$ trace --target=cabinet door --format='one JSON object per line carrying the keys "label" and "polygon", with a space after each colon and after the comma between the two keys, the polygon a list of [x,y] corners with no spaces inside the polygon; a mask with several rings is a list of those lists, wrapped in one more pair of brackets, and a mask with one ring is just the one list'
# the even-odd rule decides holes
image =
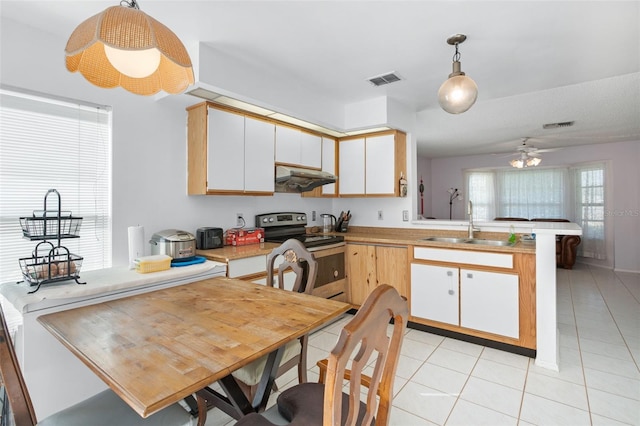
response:
{"label": "cabinet door", "polygon": [[274,145],[275,125],[261,120],[245,117],[245,156],[244,179],[244,190],[250,192],[273,192],[275,176],[274,167]]}
{"label": "cabinet door", "polygon": [[395,175],[395,136],[393,134],[366,138],[366,153],[365,157],[366,169],[366,185],[365,192],[367,195],[376,194],[394,194],[396,182]]}
{"label": "cabinet door", "polygon": [[461,270],[461,296],[460,300],[461,310],[461,326],[496,334],[515,338],[519,338],[519,309],[518,276],[513,274],[506,274],[482,271],[466,270]]}
{"label": "cabinet door", "polygon": [[408,265],[408,251],[407,247],[376,246],[376,259],[377,285],[388,284],[396,288],[401,296],[408,297],[408,281],[407,277]]}
{"label": "cabinet door", "polygon": [[276,125],[275,162],[298,165],[300,161],[300,154],[301,132],[297,129],[285,126]]}
{"label": "cabinet door", "polygon": [[316,169],[322,169],[322,138],[319,136],[305,132],[301,132],[300,145],[300,157],[299,164],[304,167],[308,167]]}
{"label": "cabinet door", "polygon": [[458,268],[444,267],[411,263],[411,316],[418,317],[459,326],[459,287]]}
{"label": "cabinet door", "polygon": [[[322,170],[335,175],[336,173],[336,140],[322,137]],[[322,186],[322,195],[336,195],[336,184],[328,184]]]}
{"label": "cabinet door", "polygon": [[369,294],[377,286],[376,277],[376,259],[375,246],[355,244],[346,244],[346,254],[347,258],[346,265],[349,284],[349,302],[356,305],[361,305]]}
{"label": "cabinet door", "polygon": [[363,195],[365,192],[365,142],[364,138],[339,141],[339,195]]}
{"label": "cabinet door", "polygon": [[215,109],[208,108],[208,138],[207,171],[207,188],[215,190],[244,190],[244,116]]}

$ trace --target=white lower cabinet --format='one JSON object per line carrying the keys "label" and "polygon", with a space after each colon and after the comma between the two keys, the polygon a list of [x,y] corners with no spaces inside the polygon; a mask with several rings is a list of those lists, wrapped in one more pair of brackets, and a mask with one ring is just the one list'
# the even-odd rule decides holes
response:
{"label": "white lower cabinet", "polygon": [[459,269],[456,268],[430,265],[411,263],[411,315],[422,318],[459,326]]}
{"label": "white lower cabinet", "polygon": [[460,273],[460,309],[461,313],[460,326],[491,333],[515,338],[519,338],[519,284],[517,275],[482,271],[478,271],[462,269]]}
{"label": "white lower cabinet", "polygon": [[251,257],[229,260],[227,264],[227,277],[232,278],[240,278],[246,276],[254,275],[266,272],[266,255],[260,255]]}
{"label": "white lower cabinet", "polygon": [[519,339],[519,280],[517,274],[482,271],[417,263],[411,263],[411,316],[452,325],[508,337]]}

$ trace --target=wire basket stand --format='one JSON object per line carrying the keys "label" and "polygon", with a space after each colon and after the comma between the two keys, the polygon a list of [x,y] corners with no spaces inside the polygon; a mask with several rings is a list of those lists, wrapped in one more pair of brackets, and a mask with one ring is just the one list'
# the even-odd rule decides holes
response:
{"label": "wire basket stand", "polygon": [[[74,279],[77,284],[86,284],[86,282],[80,282],[79,274],[83,259],[82,257],[71,253],[67,248],[61,245],[61,239],[78,238],[82,217],[74,217],[70,211],[61,211],[61,197],[58,191],[54,189],[49,189],[44,198],[44,210],[34,210],[32,216],[21,217],[20,221],[24,237],[32,241],[41,241],[36,245],[31,257],[20,258],[19,263],[24,280],[28,282],[30,286],[37,286],[34,290],[28,291],[29,295],[39,290],[42,285]],[[55,194],[57,198],[57,210],[51,210],[47,208],[47,200],[50,194]],[[51,241],[55,239],[56,245]]]}

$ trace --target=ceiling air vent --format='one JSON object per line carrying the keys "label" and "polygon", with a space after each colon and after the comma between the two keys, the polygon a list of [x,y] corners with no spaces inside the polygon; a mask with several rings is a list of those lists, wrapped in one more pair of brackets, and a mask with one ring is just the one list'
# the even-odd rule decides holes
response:
{"label": "ceiling air vent", "polygon": [[394,72],[385,74],[369,78],[368,81],[375,86],[380,86],[388,84],[395,82],[400,81],[402,78]]}
{"label": "ceiling air vent", "polygon": [[566,121],[568,122],[548,123],[543,125],[543,129],[552,129],[568,127],[572,126],[575,122],[576,121]]}

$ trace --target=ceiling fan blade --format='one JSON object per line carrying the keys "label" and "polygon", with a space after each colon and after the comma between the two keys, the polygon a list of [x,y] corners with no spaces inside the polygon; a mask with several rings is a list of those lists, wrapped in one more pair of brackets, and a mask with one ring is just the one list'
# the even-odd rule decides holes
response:
{"label": "ceiling fan blade", "polygon": [[547,152],[552,152],[557,151],[563,149],[561,148],[547,148],[545,149],[538,149],[534,152],[540,153]]}

